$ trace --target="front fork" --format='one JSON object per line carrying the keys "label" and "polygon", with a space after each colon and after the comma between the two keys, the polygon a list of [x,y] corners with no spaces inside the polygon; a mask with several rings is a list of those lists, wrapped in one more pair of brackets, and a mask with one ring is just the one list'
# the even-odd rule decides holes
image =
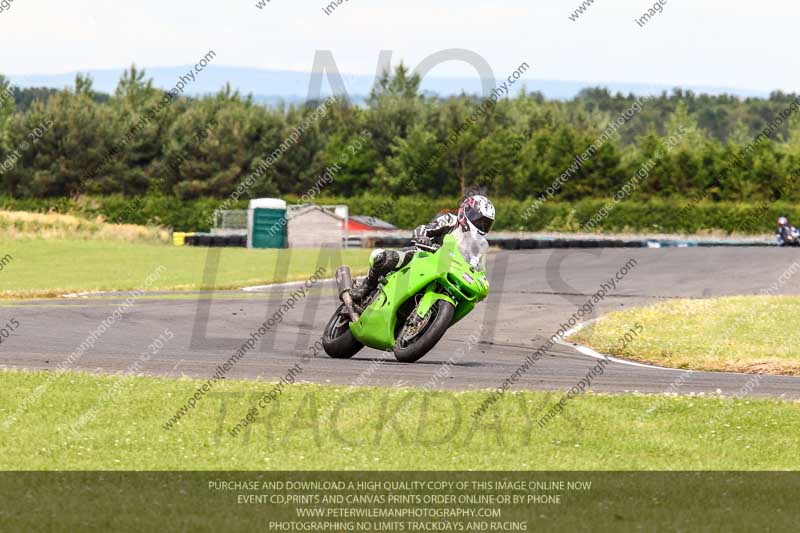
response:
{"label": "front fork", "polygon": [[444,300],[456,307],[457,303],[449,295],[438,292],[436,284],[431,283],[426,289],[426,291],[418,305],[416,307],[416,314],[418,319],[422,320],[438,300]]}

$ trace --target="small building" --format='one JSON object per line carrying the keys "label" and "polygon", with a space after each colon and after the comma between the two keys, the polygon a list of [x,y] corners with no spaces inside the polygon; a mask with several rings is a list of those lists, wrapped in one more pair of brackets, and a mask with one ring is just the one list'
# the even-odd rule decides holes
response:
{"label": "small building", "polygon": [[348,233],[349,219],[347,206],[333,206],[304,205],[300,206],[291,206],[288,213],[288,245],[292,248],[298,247],[305,248],[336,247],[345,246],[348,241]]}

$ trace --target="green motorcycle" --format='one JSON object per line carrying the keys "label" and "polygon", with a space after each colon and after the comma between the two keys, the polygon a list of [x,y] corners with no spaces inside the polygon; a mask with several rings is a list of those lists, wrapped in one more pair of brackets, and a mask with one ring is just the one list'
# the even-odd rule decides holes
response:
{"label": "green motorcycle", "polygon": [[335,274],[341,304],[326,326],[322,338],[324,350],[331,358],[350,358],[365,346],[384,351],[392,350],[398,361],[409,363],[417,361],[434,347],[450,327],[472,311],[477,303],[486,298],[489,292],[489,285],[485,271],[485,255],[488,245],[485,239],[467,232],[445,235],[442,245],[436,250],[419,248],[409,264],[383,278],[376,289],[358,306],[348,294],[353,284],[348,266],[340,267]]}

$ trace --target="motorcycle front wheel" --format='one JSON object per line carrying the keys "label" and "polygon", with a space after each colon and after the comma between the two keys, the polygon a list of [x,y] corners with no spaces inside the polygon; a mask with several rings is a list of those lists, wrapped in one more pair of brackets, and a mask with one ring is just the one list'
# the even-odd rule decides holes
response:
{"label": "motorcycle front wheel", "polygon": [[452,304],[444,300],[438,300],[421,320],[416,314],[416,310],[413,311],[400,330],[393,349],[394,355],[399,362],[412,363],[420,359],[436,345],[451,325],[455,309]]}
{"label": "motorcycle front wheel", "polygon": [[323,333],[322,340],[323,347],[327,355],[332,358],[351,358],[365,346],[356,340],[349,328],[349,318],[343,304],[342,304],[333,315],[326,326]]}

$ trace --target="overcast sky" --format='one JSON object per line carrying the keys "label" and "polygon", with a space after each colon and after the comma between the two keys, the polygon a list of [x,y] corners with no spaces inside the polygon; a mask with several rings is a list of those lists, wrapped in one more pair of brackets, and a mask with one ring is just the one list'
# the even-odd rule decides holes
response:
{"label": "overcast sky", "polygon": [[[498,77],[509,74],[524,60],[534,67],[524,77],[528,78],[601,82],[606,81],[725,86],[738,88],[800,90],[800,61],[797,22],[800,18],[800,3],[778,0],[668,0],[662,12],[641,28],[634,21],[654,3],[647,0],[596,0],[575,23],[567,17],[579,6],[581,0],[394,0],[347,0],[328,16],[321,10],[330,0],[270,0],[264,9],[255,8],[256,0],[135,0],[15,0],[0,15],[0,72],[8,74],[55,73],[103,68],[122,68],[134,62],[143,67],[193,64],[211,48],[218,54],[214,64],[300,71],[310,71],[315,49],[331,49],[342,73],[374,74],[379,50],[393,50],[395,63],[401,59],[412,66],[431,53],[448,48],[467,48],[485,57]],[[473,75],[474,69],[456,62],[439,65],[432,73],[437,76]]]}

